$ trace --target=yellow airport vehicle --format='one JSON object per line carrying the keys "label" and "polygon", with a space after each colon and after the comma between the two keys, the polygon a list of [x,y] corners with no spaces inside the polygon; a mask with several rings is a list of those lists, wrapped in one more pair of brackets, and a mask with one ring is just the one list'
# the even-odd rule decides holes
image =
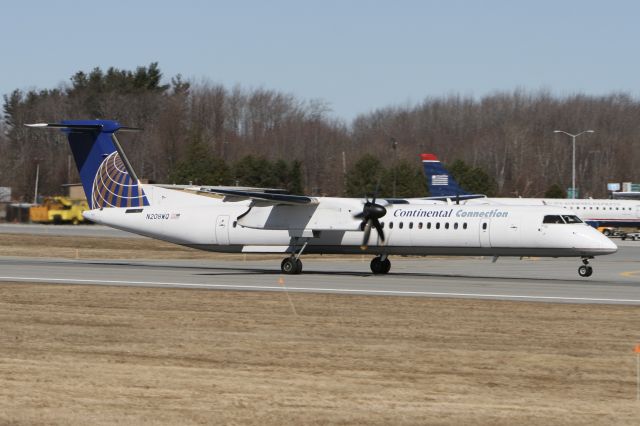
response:
{"label": "yellow airport vehicle", "polygon": [[58,224],[65,223],[78,224],[85,221],[82,212],[89,209],[88,202],[84,199],[73,199],[63,196],[55,196],[51,197],[46,197],[42,205],[33,206],[29,209],[30,221],[38,223],[51,223]]}

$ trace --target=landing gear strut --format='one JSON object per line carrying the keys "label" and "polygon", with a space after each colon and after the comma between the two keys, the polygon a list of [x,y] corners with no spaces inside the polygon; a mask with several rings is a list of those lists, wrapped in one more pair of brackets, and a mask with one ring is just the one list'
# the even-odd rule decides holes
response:
{"label": "landing gear strut", "polygon": [[290,256],[284,259],[281,263],[281,271],[286,274],[301,274],[303,266],[300,257],[302,253],[306,247],[309,241],[306,241],[300,250],[296,253],[294,253]]}
{"label": "landing gear strut", "polygon": [[383,254],[384,255],[377,256],[373,258],[370,264],[371,271],[375,274],[387,274],[390,270],[391,266],[391,262],[389,261],[388,256]]}
{"label": "landing gear strut", "polygon": [[587,277],[591,276],[593,272],[593,268],[589,265],[589,258],[587,257],[583,257],[582,259],[583,265],[581,265],[578,269],[578,274],[582,277]]}

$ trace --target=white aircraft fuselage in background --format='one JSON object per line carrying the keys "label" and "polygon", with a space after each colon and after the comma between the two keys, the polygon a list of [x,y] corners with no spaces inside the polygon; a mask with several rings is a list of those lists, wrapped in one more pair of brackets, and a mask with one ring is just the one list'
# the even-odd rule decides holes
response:
{"label": "white aircraft fuselage in background", "polygon": [[640,200],[591,199],[526,198],[500,197],[488,197],[470,194],[463,190],[434,154],[421,154],[421,159],[428,186],[432,195],[437,195],[440,199],[447,197],[453,200],[459,197],[459,203],[469,205],[485,205],[552,206],[564,209],[576,215],[593,227],[607,226],[614,227],[640,227]]}

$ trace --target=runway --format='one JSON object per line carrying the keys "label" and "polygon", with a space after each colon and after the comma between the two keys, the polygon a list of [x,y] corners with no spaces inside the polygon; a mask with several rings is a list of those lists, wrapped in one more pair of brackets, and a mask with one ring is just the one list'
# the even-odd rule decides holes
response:
{"label": "runway", "polygon": [[[640,304],[640,242],[617,240],[618,253],[593,259],[594,275],[589,278],[581,278],[576,274],[580,259],[533,259],[501,258],[494,264],[489,258],[416,258],[392,257],[391,274],[384,276],[374,276],[369,269],[370,256],[352,256],[341,258],[303,257],[304,269],[302,275],[285,275],[280,272],[280,259],[241,261],[221,260],[71,260],[22,257],[0,257],[0,281],[75,284],[241,290],[246,291],[282,291],[372,295],[412,296],[584,303]],[[1,224],[0,233],[73,236],[121,237],[145,238],[102,226],[66,226]]]}
{"label": "runway", "polygon": [[64,236],[108,237],[121,238],[145,238],[138,235],[131,233],[99,225],[88,224],[76,225],[66,225],[62,224],[58,225],[46,224],[16,224],[0,223],[0,233],[39,235]]}
{"label": "runway", "polygon": [[221,290],[306,292],[369,295],[411,296],[558,302],[565,303],[640,304],[640,264],[633,259],[640,249],[640,245],[624,247],[617,254],[592,260],[595,272],[591,278],[581,278],[577,276],[578,259],[500,259],[495,264],[489,259],[467,258],[394,258],[391,274],[384,276],[375,276],[369,272],[369,258],[352,257],[348,260],[314,258],[304,260],[304,272],[300,275],[283,275],[279,268],[280,261],[276,259],[260,261],[223,260],[209,261],[130,261],[66,260],[13,257],[0,257],[0,281],[183,288]]}

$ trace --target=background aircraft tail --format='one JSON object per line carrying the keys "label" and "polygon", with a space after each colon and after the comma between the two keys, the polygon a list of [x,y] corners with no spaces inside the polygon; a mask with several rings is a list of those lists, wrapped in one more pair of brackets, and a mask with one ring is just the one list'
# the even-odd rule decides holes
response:
{"label": "background aircraft tail", "polygon": [[107,120],[67,120],[60,123],[48,123],[30,124],[26,126],[38,128],[57,128],[67,135],[68,141],[75,160],[83,187],[91,209],[115,207],[140,207],[149,205],[148,200],[131,166],[123,152],[115,136],[116,131],[122,131],[141,130],[121,126],[118,122]]}
{"label": "background aircraft tail", "polygon": [[421,158],[429,190],[432,197],[452,197],[470,195],[470,194],[461,188],[453,177],[443,166],[434,154],[421,154]]}

